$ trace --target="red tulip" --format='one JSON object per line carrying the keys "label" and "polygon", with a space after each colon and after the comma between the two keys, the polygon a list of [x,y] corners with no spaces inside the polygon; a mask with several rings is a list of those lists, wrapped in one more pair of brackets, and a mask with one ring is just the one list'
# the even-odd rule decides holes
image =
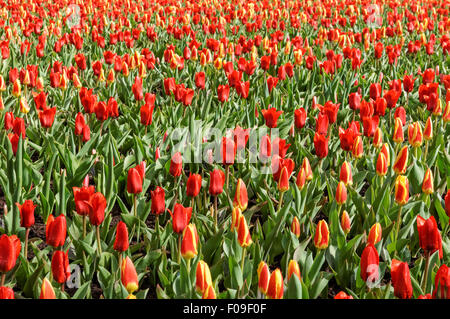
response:
{"label": "red tulip", "polygon": [[327,101],[320,111],[327,116],[330,124],[333,124],[337,119],[337,114],[339,109],[340,103],[335,104],[330,101]]}
{"label": "red tulip", "polygon": [[139,101],[143,99],[143,91],[142,84],[143,84],[142,80],[143,79],[138,76],[137,76],[133,85],[132,86],[132,91],[136,100]]}
{"label": "red tulip", "polygon": [[212,196],[216,196],[222,193],[223,192],[223,188],[225,181],[225,175],[223,171],[218,169],[215,169],[211,172],[210,177],[209,192]]}
{"label": "red tulip", "polygon": [[50,282],[47,278],[44,278],[42,282],[41,289],[41,291],[39,299],[56,299],[56,296],[52,286]]}
{"label": "red tulip", "polygon": [[19,209],[21,221],[21,227],[29,228],[34,225],[35,221],[34,212],[36,205],[35,206],[32,200],[25,200],[25,201],[21,206],[18,202],[16,205]]}
{"label": "red tulip", "polygon": [[438,250],[442,250],[442,241],[441,236],[437,227],[437,222],[432,215],[429,219],[425,219],[418,215],[417,218],[417,227],[419,238],[419,242],[420,246],[426,254],[431,254]]}
{"label": "red tulip", "polygon": [[232,165],[234,164],[237,148],[235,143],[234,140],[223,136],[222,140],[221,151],[221,155],[223,162],[224,165]]}
{"label": "red tulip", "polygon": [[104,220],[105,212],[107,206],[107,202],[105,197],[104,196],[101,192],[95,192],[90,198],[90,205],[91,209],[89,213],[89,215],[90,223],[95,226],[99,226],[103,221]]}
{"label": "red tulip", "polygon": [[139,286],[138,278],[136,270],[132,261],[127,255],[122,261],[121,270],[121,281],[123,285],[130,294],[137,290],[138,290]]}
{"label": "red tulip", "polygon": [[217,92],[219,101],[223,103],[223,102],[228,101],[229,97],[230,88],[229,85],[219,85],[217,89]]}
{"label": "red tulip", "polygon": [[84,116],[83,115],[81,112],[78,112],[76,117],[75,120],[75,135],[79,136],[83,134],[83,130],[86,125]]}
{"label": "red tulip", "polygon": [[170,164],[169,172],[173,177],[177,177],[181,175],[182,170],[183,166],[182,161],[182,157],[180,152],[177,152],[172,156]]}
{"label": "red tulip", "polygon": [[142,192],[142,188],[143,180],[142,176],[136,168],[130,168],[128,172],[127,183],[127,192],[131,194],[137,194]]}
{"label": "red tulip", "polygon": [[196,197],[199,193],[200,192],[202,179],[200,174],[192,174],[190,173],[189,177],[186,183],[186,192],[187,196],[194,197]]}
{"label": "red tulip", "polygon": [[155,190],[151,192],[151,210],[152,214],[159,215],[165,212],[165,192],[163,188],[159,186],[157,186]]}
{"label": "red tulip", "polygon": [[394,289],[394,295],[401,299],[410,299],[413,294],[413,290],[411,282],[411,278],[409,268],[407,262],[401,262],[395,259],[392,259],[391,268],[391,276]]}
{"label": "red tulip", "polygon": [[127,250],[129,246],[129,239],[128,230],[126,225],[123,221],[119,221],[117,225],[116,231],[116,235],[113,247],[115,251],[123,252]]}
{"label": "red tulip", "polygon": [[329,122],[329,120],[327,116],[321,113],[319,113],[316,122],[316,133],[318,133],[322,135],[326,135],[328,130]]}
{"label": "red tulip", "polygon": [[269,128],[273,128],[277,127],[277,121],[279,117],[283,112],[284,111],[277,111],[276,108],[272,107],[272,108],[265,110],[267,109],[263,109],[261,112],[265,120],[266,124]]}
{"label": "red tulip", "polygon": [[299,108],[294,111],[294,119],[295,127],[298,129],[300,129],[304,127],[305,125],[307,114],[306,110],[303,108]]}
{"label": "red tulip", "polygon": [[334,299],[354,299],[351,295],[347,295],[344,291],[340,291],[339,293],[335,295]]}
{"label": "red tulip", "polygon": [[368,244],[364,250],[361,256],[360,267],[360,273],[361,277],[365,282],[369,282],[374,283],[379,280],[379,256],[377,250],[373,244]]}
{"label": "red tulip", "polygon": [[11,236],[4,234],[0,237],[0,273],[5,273],[10,271],[16,265],[16,261],[20,253],[20,240],[17,246],[16,239],[17,238],[15,235]]}
{"label": "red tulip", "polygon": [[239,126],[238,126],[234,129],[233,133],[234,141],[236,145],[237,150],[240,150],[245,148],[248,141],[249,137],[250,128],[246,129],[244,129]]}
{"label": "red tulip", "polygon": [[57,282],[61,284],[65,283],[68,279],[70,277],[71,273],[69,265],[68,252],[64,252],[60,250],[55,250],[57,251],[54,251],[51,263],[51,268],[53,277]]}
{"label": "red tulip", "polygon": [[444,264],[442,264],[438,270],[435,277],[435,288],[433,292],[433,298],[438,299],[450,299],[450,267]]}
{"label": "red tulip", "polygon": [[185,207],[178,203],[176,203],[174,207],[174,210],[172,218],[173,220],[173,231],[178,234],[181,234],[189,223],[190,220],[192,215],[192,207]]}
{"label": "red tulip", "polygon": [[323,158],[327,156],[328,154],[328,142],[329,138],[327,138],[323,135],[316,133],[315,132],[314,141],[314,145],[316,153],[316,154],[318,157]]}
{"label": "red tulip", "polygon": [[147,125],[152,125],[152,119],[154,107],[154,104],[150,104],[146,103],[140,108],[140,118],[141,124],[148,126]]}
{"label": "red tulip", "polygon": [[48,217],[46,225],[46,242],[47,244],[56,248],[64,245],[65,242],[67,229],[65,216],[62,214],[55,218],[52,214]]}
{"label": "red tulip", "polygon": [[14,292],[12,288],[2,286],[1,288],[0,286],[0,300],[13,299],[15,299]]}
{"label": "red tulip", "polygon": [[195,83],[197,88],[200,89],[205,89],[205,73],[202,71],[195,74]]}
{"label": "red tulip", "polygon": [[360,108],[362,96],[357,92],[353,93],[352,92],[349,96],[349,105],[352,110],[359,110]]}

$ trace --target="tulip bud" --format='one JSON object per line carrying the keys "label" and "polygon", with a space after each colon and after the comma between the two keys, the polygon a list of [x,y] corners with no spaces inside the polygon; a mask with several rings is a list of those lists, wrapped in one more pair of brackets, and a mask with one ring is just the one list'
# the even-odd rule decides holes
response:
{"label": "tulip bud", "polygon": [[313,174],[309,161],[307,157],[304,157],[302,164],[302,167],[305,171],[306,180],[309,181],[313,179]]}
{"label": "tulip bud", "polygon": [[103,222],[107,205],[106,199],[102,193],[100,192],[96,192],[98,193],[93,194],[90,199],[90,209],[91,207],[89,214],[90,223],[95,226],[98,226]]}
{"label": "tulip bud", "polygon": [[391,266],[391,275],[392,283],[394,287],[394,295],[401,299],[410,299],[413,294],[413,290],[411,282],[411,278],[409,268],[407,262],[401,262],[395,259],[392,259]]}
{"label": "tulip bud", "polygon": [[117,224],[115,241],[113,246],[114,250],[121,252],[123,252],[127,250],[129,246],[129,239],[128,230],[126,225],[123,221],[119,221],[119,223]]}
{"label": "tulip bud", "polygon": [[20,253],[20,240],[18,248],[16,246],[15,239],[12,237],[16,235],[10,236],[3,234],[0,238],[0,273],[4,273],[8,272],[13,269],[16,264],[16,260]]}
{"label": "tulip bud", "polygon": [[13,86],[12,95],[16,97],[17,99],[21,94],[21,86],[19,78],[18,78],[14,81]]}
{"label": "tulip bud", "polygon": [[320,249],[325,249],[328,247],[329,243],[329,232],[328,225],[326,221],[322,219],[317,225],[315,234],[314,239],[314,244],[317,249],[322,250]]}
{"label": "tulip bud", "polygon": [[409,182],[406,176],[402,175],[398,175],[395,181],[395,192],[394,190],[395,197],[395,201],[396,201],[398,205],[404,205],[408,202],[409,198]]}
{"label": "tulip bud", "polygon": [[38,299],[56,299],[56,296],[52,286],[50,282],[47,278],[44,278],[42,282],[41,289],[40,298]]}
{"label": "tulip bud", "polygon": [[289,174],[287,168],[288,167],[283,166],[281,170],[280,176],[278,182],[278,187],[277,185],[278,190],[282,193],[288,190],[289,190]]}
{"label": "tulip bud", "polygon": [[207,263],[202,260],[201,260],[197,263],[196,274],[196,289],[198,292],[203,294],[209,286],[212,286],[212,282],[210,270],[207,264]]}
{"label": "tulip bud", "polygon": [[261,261],[258,266],[257,272],[258,276],[258,287],[260,291],[264,294],[266,294],[268,288],[270,276],[271,275],[269,269],[268,265],[263,261]]}
{"label": "tulip bud", "polygon": [[238,207],[233,207],[232,214],[231,231],[237,230],[239,221],[240,220],[241,212],[240,208]]}
{"label": "tulip bud", "polygon": [[174,232],[180,234],[184,231],[188,224],[191,218],[192,214],[192,207],[183,207],[183,205],[176,203],[174,207],[173,217],[172,215],[173,222],[172,226]]}
{"label": "tulip bud", "polygon": [[335,198],[338,205],[341,205],[345,203],[347,199],[347,190],[345,185],[344,182],[340,181],[337,187]]}
{"label": "tulip bud", "polygon": [[352,299],[354,298],[350,295],[347,295],[344,291],[340,291],[339,293],[335,295],[334,299]]}
{"label": "tulip bud", "polygon": [[127,256],[122,260],[121,271],[121,281],[124,287],[125,287],[129,294],[131,294],[135,291],[138,290],[139,286],[137,273],[134,265],[131,259]]}
{"label": "tulip bud", "polygon": [[444,264],[442,264],[438,270],[435,277],[435,288],[433,292],[433,298],[436,299],[450,299],[450,267]]}
{"label": "tulip bud", "polygon": [[368,244],[364,250],[361,256],[360,267],[360,274],[363,281],[374,284],[379,278],[379,256],[377,250],[373,244]]}
{"label": "tulip bud", "polygon": [[368,239],[367,241],[369,245],[370,244],[374,245],[376,244],[381,240],[382,236],[382,228],[380,223],[375,223],[370,229]]}
{"label": "tulip bud", "polygon": [[183,166],[182,161],[182,157],[180,152],[177,152],[172,156],[170,164],[169,172],[173,177],[177,177],[181,175],[182,170]]}
{"label": "tulip bud", "polygon": [[143,176],[142,176],[137,168],[130,168],[128,172],[127,183],[127,192],[131,194],[138,194],[142,192]]}
{"label": "tulip bud", "polygon": [[191,259],[195,257],[198,253],[197,249],[198,241],[198,236],[196,228],[194,224],[191,224],[187,225],[183,232],[181,247],[181,255],[186,259]]}
{"label": "tulip bud", "polygon": [[345,210],[344,210],[341,216],[341,227],[345,234],[348,234],[351,228],[351,222],[347,211]]}
{"label": "tulip bud", "polygon": [[151,210],[152,214],[157,215],[159,215],[165,212],[165,193],[164,189],[159,186],[157,186],[155,190],[151,192]]}
{"label": "tulip bud", "polygon": [[353,184],[351,168],[350,164],[346,161],[344,161],[341,167],[340,172],[340,181],[344,183],[345,186],[351,185]]}
{"label": "tulip bud", "polygon": [[[432,254],[437,250],[441,251],[442,247],[442,239],[438,229],[436,221],[432,215],[429,219],[425,219],[418,215],[416,220],[417,224],[417,228],[419,237],[419,246],[423,249],[425,253]],[[439,254],[441,259],[441,252]]]}
{"label": "tulip bud", "polygon": [[422,186],[422,192],[428,195],[433,193],[434,192],[433,181],[433,176],[430,168],[429,167],[425,173]]}
{"label": "tulip bud", "polygon": [[298,219],[295,215],[294,217],[291,224],[291,231],[298,239],[300,235],[300,224]]}
{"label": "tulip bud", "polygon": [[283,277],[281,272],[279,268],[277,268],[270,276],[269,282],[267,290],[267,296],[271,299],[282,299],[283,297],[284,290],[283,283]]}
{"label": "tulip bud", "polygon": [[396,173],[397,174],[402,175],[400,174],[405,174],[407,166],[408,158],[408,148],[406,144],[400,151],[397,156],[393,166],[393,168]]}
{"label": "tulip bud", "polygon": [[381,176],[385,176],[387,172],[388,166],[388,164],[385,156],[383,152],[380,152],[377,159],[376,166],[376,171],[377,175]]}
{"label": "tulip bud", "polygon": [[403,126],[402,121],[400,117],[396,117],[398,118],[395,118],[394,132],[393,137],[393,141],[398,144],[399,143],[403,142],[404,138],[403,131]]}
{"label": "tulip bud", "polygon": [[214,288],[213,289],[212,285],[209,285],[205,290],[202,296],[202,299],[216,299],[216,296]]}
{"label": "tulip bud", "polygon": [[56,248],[64,245],[65,242],[67,229],[66,224],[66,217],[62,214],[55,218],[52,214],[48,217],[46,225],[46,242],[47,244]]}
{"label": "tulip bud", "polygon": [[201,187],[202,178],[200,174],[190,174],[186,184],[186,192],[187,196],[194,197],[195,197],[199,194]]}
{"label": "tulip bud", "polygon": [[212,196],[216,196],[222,193],[223,192],[223,188],[225,181],[225,175],[223,171],[218,169],[215,169],[211,172],[210,177],[209,192]]}
{"label": "tulip bud", "polygon": [[58,251],[54,251],[54,252],[51,263],[51,268],[53,277],[58,283],[62,284],[67,281],[70,276],[71,273],[69,265],[68,252],[64,252],[60,250],[56,250]]}
{"label": "tulip bud", "polygon": [[21,97],[19,102],[20,106],[20,111],[25,114],[29,113],[30,109],[30,107],[28,105],[27,101],[25,97]]}
{"label": "tulip bud", "polygon": [[433,137],[433,126],[432,122],[431,117],[428,117],[423,134],[424,139],[427,140],[427,141],[432,139]]}
{"label": "tulip bud", "polygon": [[294,260],[290,260],[289,264],[288,265],[288,283],[292,275],[296,275],[298,278],[300,282],[301,278],[300,269],[298,263],[298,262]]}
{"label": "tulip bud", "polygon": [[372,142],[373,146],[377,148],[381,146],[382,146],[382,132],[380,127],[377,127],[375,131],[374,136]]}
{"label": "tulip bud", "polygon": [[352,155],[353,157],[358,159],[362,157],[363,151],[363,144],[361,136],[356,136],[356,139],[355,137],[353,145],[352,150]]}
{"label": "tulip bud", "polygon": [[247,189],[245,184],[243,180],[239,178],[237,183],[236,190],[233,202],[233,206],[235,207],[239,207],[242,212],[247,208],[248,204],[248,198]]}
{"label": "tulip bud", "polygon": [[239,216],[237,228],[238,237],[238,241],[240,245],[240,246],[244,248],[249,246],[252,242],[251,236],[248,227],[247,222],[243,214]]}
{"label": "tulip bud", "polygon": [[36,205],[35,206],[32,200],[27,200],[21,205],[17,202],[16,205],[19,209],[21,222],[21,227],[29,228],[34,225],[35,221],[34,212]]}
{"label": "tulip bud", "polygon": [[420,125],[418,122],[414,122],[414,123],[408,126],[408,139],[411,146],[415,148],[421,146],[422,144],[423,139],[422,130]]}

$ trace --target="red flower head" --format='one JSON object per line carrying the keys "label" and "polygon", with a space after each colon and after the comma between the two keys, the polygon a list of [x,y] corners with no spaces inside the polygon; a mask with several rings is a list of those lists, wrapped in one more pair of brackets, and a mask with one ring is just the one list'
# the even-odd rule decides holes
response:
{"label": "red flower head", "polygon": [[277,127],[277,121],[279,117],[283,112],[284,111],[278,111],[273,107],[271,108],[266,110],[266,109],[261,110],[261,112],[265,120],[266,124],[269,128],[273,128]]}
{"label": "red flower head", "polygon": [[249,137],[250,128],[246,129],[244,129],[239,126],[238,126],[234,129],[233,133],[234,141],[236,145],[237,150],[239,150],[244,149],[248,141]]}
{"label": "red flower head", "polygon": [[352,110],[358,110],[360,109],[361,101],[362,97],[361,96],[358,92],[355,92],[350,94],[348,99],[349,101],[349,105]]}
{"label": "red flower head", "polygon": [[142,192],[143,176],[142,176],[137,168],[130,168],[128,172],[127,183],[127,192],[131,194],[137,194]]}
{"label": "red flower head", "polygon": [[170,164],[169,172],[173,177],[177,177],[180,176],[183,168],[182,157],[180,152],[177,152],[172,156]]}
{"label": "red flower head", "polygon": [[222,161],[224,165],[232,165],[234,164],[237,148],[235,143],[232,139],[225,137],[222,138],[221,153]]}
{"label": "red flower head", "polygon": [[215,169],[211,172],[210,177],[209,192],[212,196],[216,196],[222,193],[223,192],[223,188],[225,181],[225,175],[223,171],[218,169]]}
{"label": "red flower head", "polygon": [[438,299],[450,299],[450,267],[444,264],[442,264],[438,270],[435,277],[435,288],[433,292],[433,298]]}
{"label": "red flower head", "polygon": [[186,192],[187,196],[194,197],[195,197],[199,194],[201,187],[202,178],[200,174],[191,174],[190,172],[186,185]]}
{"label": "red flower head", "polygon": [[51,263],[51,268],[53,277],[57,282],[61,284],[65,283],[68,279],[70,277],[71,273],[69,265],[68,252],[64,252],[60,250],[55,250],[57,251],[54,251]]}
{"label": "red flower head", "polygon": [[[437,227],[437,222],[432,215],[429,219],[425,219],[418,215],[417,218],[417,228],[419,236],[419,242],[420,246],[424,251],[426,253],[431,254],[438,250],[442,250],[442,241],[441,236]],[[440,257],[442,255],[440,251]]]}
{"label": "red flower head", "polygon": [[328,142],[329,138],[317,133],[315,133],[314,140],[314,145],[316,153],[316,155],[322,158],[326,157],[328,154]]}
{"label": "red flower head", "polygon": [[198,89],[205,89],[205,73],[202,71],[195,74],[195,84]]}
{"label": "red flower head", "polygon": [[217,92],[219,101],[223,103],[224,102],[228,101],[229,97],[230,90],[230,86],[228,85],[219,85],[217,89]]}
{"label": "red flower head", "polygon": [[291,144],[286,144],[286,140],[278,137],[272,142],[273,152],[273,154],[277,154],[282,158],[286,157],[286,153],[289,148]]}
{"label": "red flower head", "polygon": [[142,84],[143,86],[142,78],[141,78],[138,76],[137,76],[133,85],[132,86],[132,91],[136,100],[139,101],[143,99],[144,98],[143,93],[143,89]]}
{"label": "red flower head", "polygon": [[157,186],[155,190],[151,192],[151,210],[152,214],[158,215],[164,213],[165,209],[165,192],[163,188],[159,186]]}
{"label": "red flower head", "polygon": [[39,114],[39,119],[42,126],[42,127],[49,128],[52,126],[54,119],[56,111],[56,107],[52,107],[54,108],[45,109],[44,111],[41,111],[37,114]]}
{"label": "red flower head", "polygon": [[335,104],[330,101],[327,101],[320,111],[328,117],[330,125],[337,121],[337,114],[339,109],[340,103]]}
{"label": "red flower head", "polygon": [[306,110],[302,107],[303,108],[296,109],[294,112],[294,119],[295,127],[298,129],[300,129],[304,127],[305,125],[307,114]]}
{"label": "red flower head", "polygon": [[191,218],[192,212],[192,207],[185,207],[178,203],[176,203],[174,207],[174,211],[172,216],[173,222],[173,231],[178,234],[181,234],[187,226],[188,225]]}
{"label": "red flower head", "polygon": [[107,207],[107,203],[106,199],[102,193],[100,192],[96,192],[91,196],[90,201],[90,205],[91,209],[89,213],[89,218],[92,225],[97,226],[98,226],[103,222],[106,208]]}
{"label": "red flower head", "polygon": [[369,93],[370,91],[370,98],[375,101],[378,97],[381,97],[381,84],[379,83],[372,83],[370,86]]}
{"label": "red flower head", "polygon": [[394,259],[392,259],[391,268],[391,275],[392,283],[394,287],[394,295],[401,299],[410,299],[413,294],[413,290],[411,282],[411,278],[409,268],[407,263]]}
{"label": "red flower head", "polygon": [[25,201],[21,206],[19,203],[15,203],[19,209],[21,222],[21,227],[29,228],[34,225],[35,221],[34,212],[36,205],[35,206],[32,200],[25,200]]}
{"label": "red flower head", "polygon": [[67,229],[66,224],[66,217],[62,214],[55,218],[51,214],[47,220],[46,227],[46,242],[47,244],[56,248],[64,245],[65,242]]}
{"label": "red flower head", "polygon": [[360,267],[360,274],[362,279],[366,282],[375,283],[379,278],[379,256],[377,250],[373,244],[368,244],[364,250],[361,256]]}
{"label": "red flower head", "polygon": [[126,225],[123,221],[119,221],[117,225],[116,231],[116,235],[113,247],[115,251],[123,252],[127,250],[129,246],[129,239],[128,230]]}

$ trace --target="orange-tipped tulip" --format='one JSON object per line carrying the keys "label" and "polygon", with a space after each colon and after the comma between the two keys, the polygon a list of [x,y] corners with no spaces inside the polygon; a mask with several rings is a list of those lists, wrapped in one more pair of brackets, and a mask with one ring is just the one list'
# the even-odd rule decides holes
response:
{"label": "orange-tipped tulip", "polygon": [[406,144],[400,151],[397,156],[395,160],[393,168],[396,173],[400,175],[405,173],[407,168],[408,158],[408,148]]}
{"label": "orange-tipped tulip", "polygon": [[247,222],[243,214],[242,216],[242,213],[239,217],[237,230],[238,234],[238,241],[241,247],[248,247],[252,242],[251,236],[248,227]]}
{"label": "orange-tipped tulip", "polygon": [[214,288],[210,284],[205,290],[202,296],[202,299],[216,299],[216,294]]}
{"label": "orange-tipped tulip", "polygon": [[387,166],[391,165],[390,164],[390,156],[389,147],[387,143],[384,143],[381,149],[381,152],[385,155],[387,163]]}
{"label": "orange-tipped tulip", "polygon": [[307,157],[303,158],[302,167],[305,171],[306,180],[309,181],[313,179],[313,173],[311,168],[310,163]]}
{"label": "orange-tipped tulip", "polygon": [[44,278],[42,282],[41,289],[40,298],[38,299],[56,299],[56,296],[52,286],[50,282],[47,278]]}
{"label": "orange-tipped tulip", "polygon": [[428,117],[423,134],[424,139],[427,140],[427,141],[432,139],[433,137],[433,126],[431,117]]}
{"label": "orange-tipped tulip", "polygon": [[201,260],[197,263],[196,274],[196,289],[198,292],[203,294],[209,286],[212,286],[212,282],[211,275],[209,267],[205,261]]}
{"label": "orange-tipped tulip", "polygon": [[21,93],[21,86],[19,78],[18,78],[14,81],[13,86],[12,95],[16,97],[16,98],[20,97]]}
{"label": "orange-tipped tulip", "polygon": [[377,148],[382,146],[382,132],[380,127],[377,127],[374,134],[373,140],[372,142],[373,146]]}
{"label": "orange-tipped tulip", "polygon": [[394,132],[393,137],[393,141],[398,144],[399,143],[403,142],[404,138],[403,130],[403,126],[401,118],[397,117],[398,118],[395,118]]}
{"label": "orange-tipped tulip", "polygon": [[297,261],[291,259],[288,265],[288,282],[293,274],[297,276],[299,280],[301,279],[301,275],[299,266]]}
{"label": "orange-tipped tulip", "polygon": [[322,250],[320,249],[325,249],[328,247],[329,243],[329,231],[327,222],[324,220],[320,220],[318,224],[317,225],[314,240],[314,244],[317,249]]}
{"label": "orange-tipped tulip", "polygon": [[183,258],[187,259],[191,259],[195,257],[198,253],[197,247],[198,245],[198,236],[196,228],[194,224],[190,224],[188,225],[187,225],[183,232],[181,247],[181,254]]}
{"label": "orange-tipped tulip", "polygon": [[298,219],[295,215],[294,217],[291,224],[291,231],[298,239],[300,235],[300,224]]}
{"label": "orange-tipped tulip", "polygon": [[374,245],[380,241],[382,237],[382,228],[380,223],[376,223],[370,228],[368,238],[368,244],[370,244]]}
{"label": "orange-tipped tulip", "polygon": [[137,273],[134,265],[131,259],[128,256],[122,260],[121,271],[121,281],[124,287],[125,287],[129,294],[131,294],[135,291],[138,290],[139,286]]}
{"label": "orange-tipped tulip", "polygon": [[300,190],[302,190],[306,182],[306,176],[305,169],[302,167],[299,172],[296,180],[296,184]]}
{"label": "orange-tipped tulip", "polygon": [[346,202],[347,198],[347,190],[345,185],[344,182],[340,181],[337,187],[335,198],[337,203],[340,205],[344,204]]}
{"label": "orange-tipped tulip", "polygon": [[415,148],[421,146],[423,141],[423,136],[421,127],[419,123],[420,122],[413,122],[415,123],[409,125],[408,128],[408,139],[411,146]]}
{"label": "orange-tipped tulip", "polygon": [[245,184],[243,180],[239,178],[237,183],[236,190],[233,202],[233,206],[235,207],[239,207],[241,211],[245,211],[248,205],[248,198],[247,189]]}
{"label": "orange-tipped tulip", "polygon": [[348,234],[351,228],[351,221],[349,217],[348,212],[345,210],[344,210],[341,216],[341,227],[345,234]]}
{"label": "orange-tipped tulip", "polygon": [[258,287],[260,291],[264,294],[266,294],[268,288],[270,276],[270,271],[268,265],[263,261],[261,261],[258,266],[257,272],[258,276]]}
{"label": "orange-tipped tulip", "polygon": [[356,139],[355,137],[353,145],[352,150],[352,155],[353,157],[358,159],[362,157],[363,153],[363,142],[361,136],[356,136]]}
{"label": "orange-tipped tulip", "polygon": [[409,182],[406,176],[402,175],[398,175],[395,181],[395,192],[394,190],[395,197],[395,201],[400,205],[404,205],[408,202],[409,198]]}
{"label": "orange-tipped tulip", "polygon": [[340,172],[340,181],[344,183],[345,185],[346,186],[351,185],[353,184],[352,173],[350,164],[346,161],[344,161],[341,167]]}
{"label": "orange-tipped tulip", "polygon": [[433,180],[433,176],[430,168],[429,167],[425,173],[422,186],[422,192],[429,195],[430,193],[431,195],[434,191]]}
{"label": "orange-tipped tulip", "polygon": [[267,292],[267,296],[272,299],[282,299],[283,297],[284,290],[283,283],[283,277],[281,272],[279,268],[278,268],[274,271],[273,271],[270,277]]}
{"label": "orange-tipped tulip", "polygon": [[381,176],[385,176],[387,172],[388,166],[387,160],[383,152],[380,152],[377,159],[376,166],[376,171],[377,175]]}
{"label": "orange-tipped tulip", "polygon": [[241,211],[239,207],[233,207],[232,214],[231,231],[237,230],[239,221],[241,215]]}
{"label": "orange-tipped tulip", "polygon": [[278,185],[277,187],[280,192],[287,192],[285,191],[289,190],[289,173],[287,167],[284,166],[281,170],[280,177],[278,181]]}

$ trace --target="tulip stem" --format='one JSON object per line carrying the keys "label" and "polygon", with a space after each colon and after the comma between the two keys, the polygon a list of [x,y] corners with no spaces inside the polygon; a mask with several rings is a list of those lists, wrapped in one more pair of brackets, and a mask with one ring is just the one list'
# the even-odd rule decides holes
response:
{"label": "tulip stem", "polygon": [[229,165],[226,165],[225,170],[226,168],[226,188],[228,192],[229,184]]}
{"label": "tulip stem", "polygon": [[181,246],[182,238],[182,234],[179,234],[178,239],[178,264],[180,264],[181,260]]}
{"label": "tulip stem", "polygon": [[25,240],[24,255],[24,259],[27,260],[28,250],[28,243],[30,228],[27,228],[26,231],[25,236]]}
{"label": "tulip stem", "polygon": [[215,216],[215,230],[218,230],[218,201],[217,196],[214,196],[214,200]]}
{"label": "tulip stem", "polygon": [[428,274],[429,268],[429,264],[430,254],[427,250],[425,253],[425,266],[424,275],[422,279],[422,290],[426,295],[426,286]]}
{"label": "tulip stem", "polygon": [[281,209],[282,205],[283,198],[284,192],[281,192],[279,201],[278,206],[277,213],[279,213]]}
{"label": "tulip stem", "polygon": [[136,198],[136,194],[133,194],[134,210],[134,216],[137,217],[137,211]]}
{"label": "tulip stem", "polygon": [[83,239],[85,239],[86,235],[86,215],[83,215]]}
{"label": "tulip stem", "polygon": [[4,286],[5,281],[6,277],[6,273],[2,273],[1,279],[0,286]]}
{"label": "tulip stem", "polygon": [[65,283],[62,283],[61,286],[61,291],[64,292],[65,290]]}
{"label": "tulip stem", "polygon": [[246,249],[244,246],[243,249],[241,264],[241,271],[243,275],[244,273],[244,265],[246,254]]}
{"label": "tulip stem", "polygon": [[98,252],[100,256],[102,253],[100,238],[100,228],[99,224],[96,228],[96,232],[97,242]]}
{"label": "tulip stem", "polygon": [[400,228],[401,220],[402,207],[404,206],[400,206],[398,213],[397,220],[396,230],[395,237],[395,249],[394,254],[398,253],[397,252],[397,245],[398,235]]}
{"label": "tulip stem", "polygon": [[157,215],[156,218],[155,228],[157,236],[158,244],[160,241],[160,234],[159,219],[159,215]]}
{"label": "tulip stem", "polygon": [[428,152],[428,140],[424,143],[426,144],[425,151],[423,157],[423,162],[426,163],[426,160]]}

